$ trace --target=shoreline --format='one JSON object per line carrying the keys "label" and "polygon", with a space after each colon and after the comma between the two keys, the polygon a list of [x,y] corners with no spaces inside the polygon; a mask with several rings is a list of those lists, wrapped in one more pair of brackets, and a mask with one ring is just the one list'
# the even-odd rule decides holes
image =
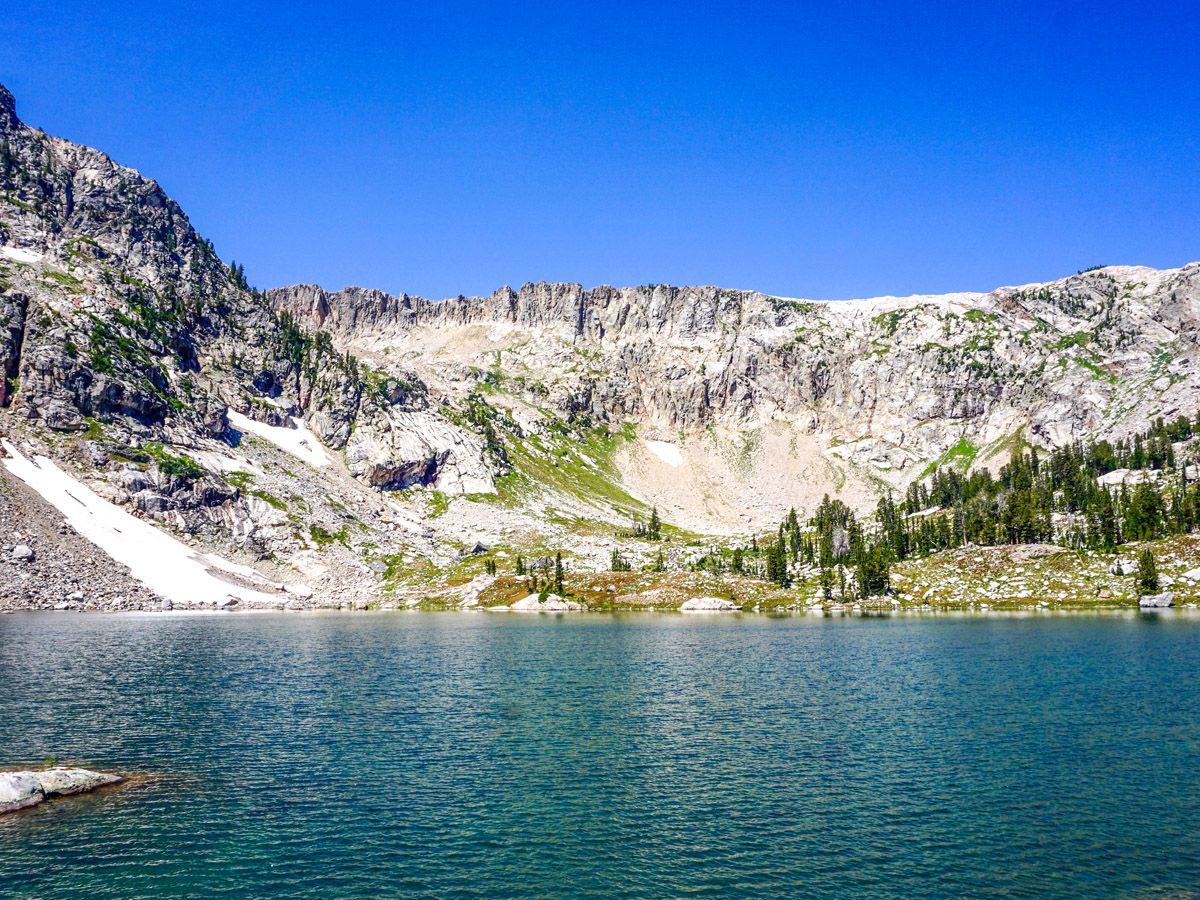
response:
{"label": "shoreline", "polygon": [[432,608],[418,606],[389,609],[354,610],[323,607],[300,609],[263,608],[231,610],[209,609],[141,610],[97,610],[9,609],[0,611],[0,616],[90,616],[106,618],[184,619],[189,618],[228,618],[232,616],[327,617],[337,616],[360,617],[365,615],[380,617],[391,615],[508,614],[517,619],[545,616],[654,615],[701,619],[722,619],[731,617],[784,618],[867,618],[936,617],[1019,618],[1090,615],[1131,618],[1137,616],[1200,619],[1200,608],[1192,606],[1148,607],[1121,606],[1102,606],[987,608],[950,606],[858,609],[842,609],[804,608],[796,610],[776,609],[690,610],[656,607],[628,607],[575,610],[527,610],[495,609],[486,607]]}

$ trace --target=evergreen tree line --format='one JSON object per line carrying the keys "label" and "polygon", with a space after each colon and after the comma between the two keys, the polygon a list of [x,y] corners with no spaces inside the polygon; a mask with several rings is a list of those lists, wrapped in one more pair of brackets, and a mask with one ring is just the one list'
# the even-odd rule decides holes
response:
{"label": "evergreen tree line", "polygon": [[[861,522],[844,502],[825,496],[804,529],[794,509],[781,522],[772,541],[734,550],[731,571],[758,576],[782,586],[790,586],[793,566],[801,563],[818,569],[818,580],[824,599],[866,597],[887,592],[892,563],[967,544],[988,545],[1057,542],[1070,547],[1111,551],[1130,541],[1152,540],[1200,529],[1200,486],[1188,474],[1195,461],[1193,452],[1177,452],[1175,445],[1200,435],[1200,413],[1194,420],[1183,416],[1169,423],[1160,418],[1146,431],[1123,441],[1080,442],[1046,453],[1033,448],[1018,449],[996,477],[984,469],[965,475],[953,468],[936,468],[930,477],[910,485],[903,503],[885,495],[870,518]],[[1137,471],[1142,475],[1114,487],[1100,484],[1100,476],[1121,469]],[[1139,559],[1139,582],[1143,591],[1158,582],[1149,563]],[[705,557],[712,568],[714,557]]]}
{"label": "evergreen tree line", "polygon": [[[889,541],[897,558],[901,559],[967,543],[985,545],[1057,542],[1071,547],[1110,551],[1129,541],[1151,540],[1195,530],[1200,524],[1200,487],[1190,481],[1188,469],[1194,462],[1193,453],[1178,454],[1174,445],[1200,433],[1200,422],[1181,417],[1168,425],[1160,418],[1150,429],[1126,441],[1078,443],[1043,454],[1035,448],[1017,451],[996,477],[984,469],[964,475],[953,469],[937,469],[928,480],[912,484],[899,511],[889,510],[886,517]],[[1099,483],[1101,476],[1119,469],[1138,471],[1140,478],[1128,478],[1116,488]]]}
{"label": "evergreen tree line", "polygon": [[[565,568],[560,550],[553,558],[545,557],[527,563],[522,555],[518,555],[515,562],[514,571],[517,576],[526,576],[533,592],[545,594],[551,591],[560,595],[566,595],[564,582]],[[494,561],[484,567],[488,574],[496,575],[496,566]]]}
{"label": "evergreen tree line", "polygon": [[[804,528],[795,510],[790,511],[767,542],[751,536],[748,546],[734,548],[728,559],[714,551],[694,562],[694,569],[763,578],[782,587],[790,587],[796,566],[815,567],[822,596],[826,601],[860,599],[889,592],[891,564],[967,544],[990,545],[1055,542],[1071,547],[1110,551],[1130,541],[1152,540],[1200,529],[1200,486],[1187,471],[1195,466],[1195,452],[1189,448],[1179,451],[1175,445],[1200,436],[1200,414],[1194,419],[1181,417],[1169,423],[1160,418],[1146,431],[1123,441],[1080,442],[1045,453],[1033,448],[1017,449],[997,476],[984,468],[965,475],[954,468],[936,468],[929,477],[910,485],[902,502],[884,495],[872,515],[861,521],[843,501],[825,496]],[[515,572],[530,575],[535,586],[563,592],[561,554],[529,566],[518,556]],[[1139,557],[1137,577],[1142,592],[1155,591],[1158,581],[1152,553],[1146,551]],[[645,526],[635,522],[634,536],[660,541],[661,526],[656,508]],[[1099,483],[1101,477],[1120,468],[1141,472],[1141,479],[1129,479],[1115,487]],[[611,571],[632,571],[631,562],[614,548],[610,561]],[[652,568],[660,573],[667,567],[660,551]]]}

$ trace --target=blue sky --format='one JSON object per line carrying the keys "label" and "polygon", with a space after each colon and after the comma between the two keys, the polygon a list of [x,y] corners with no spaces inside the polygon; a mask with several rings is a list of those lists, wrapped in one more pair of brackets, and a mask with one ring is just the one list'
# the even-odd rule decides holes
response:
{"label": "blue sky", "polygon": [[1177,265],[1200,258],[1200,14],[1188,3],[636,3],[389,4],[133,3],[10,2],[0,14],[0,80],[14,92],[23,119],[50,132],[99,147],[164,184],[225,258],[239,260],[258,287],[311,280],[333,288],[354,284],[440,297],[540,279],[595,284],[706,283],[818,298],[979,289],[1058,277],[1094,264]]}

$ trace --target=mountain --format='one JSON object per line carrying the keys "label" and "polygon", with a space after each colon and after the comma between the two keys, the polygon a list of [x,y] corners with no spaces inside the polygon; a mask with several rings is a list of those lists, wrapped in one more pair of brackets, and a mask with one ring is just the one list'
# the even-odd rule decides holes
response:
{"label": "mountain", "polygon": [[1008,459],[1001,451],[1020,439],[1043,447],[1142,430],[1153,417],[1195,412],[1200,265],[1175,270],[1109,266],[1052,283],[970,294],[828,302],[793,300],[712,287],[593,288],[567,284],[540,284],[440,302],[351,288],[333,294],[311,285],[268,291],[273,306],[383,368],[394,362],[410,367],[438,394],[456,402],[482,389],[492,405],[537,432],[553,422],[635,426],[640,440],[621,449],[617,467],[625,484],[698,530],[777,521],[791,505],[810,508],[825,492],[840,492],[860,506],[886,485],[901,489],[934,461],[952,452],[963,462]]}
{"label": "mountain", "polygon": [[[625,533],[657,507],[674,537],[667,562],[686,562],[693,545],[772,528],[791,506],[809,514],[826,493],[862,511],[940,466],[998,469],[1016,449],[1132,435],[1160,417],[1194,416],[1200,408],[1197,345],[1200,328],[1200,263],[1164,271],[1106,266],[1048,283],[976,293],[822,302],[712,287],[595,287],[545,283],[440,301],[355,288],[332,292],[310,284],[255,291],[237,266],[225,263],[157,183],[95,151],[46,134],[19,121],[11,94],[0,86],[0,423],[12,473],[52,503],[50,481],[72,479],[96,492],[85,521],[56,503],[77,532],[90,521],[123,535],[118,511],[165,530],[206,555],[198,566],[240,589],[299,602],[415,602],[439,595],[468,598],[487,586],[480,564],[564,552],[575,570],[606,569],[614,551],[645,561],[657,549],[641,547]],[[8,603],[52,603],[59,590],[9,583]],[[92,539],[138,573],[139,559],[125,559],[99,530]]]}

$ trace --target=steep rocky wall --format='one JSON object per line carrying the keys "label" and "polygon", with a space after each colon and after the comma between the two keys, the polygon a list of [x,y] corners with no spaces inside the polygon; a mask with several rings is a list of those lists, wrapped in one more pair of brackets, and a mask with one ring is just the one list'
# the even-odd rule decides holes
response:
{"label": "steep rocky wall", "polygon": [[[794,301],[712,287],[583,288],[575,284],[532,284],[483,296],[435,301],[356,288],[331,293],[307,284],[269,291],[269,302],[352,348],[377,348],[389,343],[418,357],[426,339],[475,326],[523,330],[551,338],[597,357],[592,372],[570,380],[569,389],[550,392],[563,412],[581,411],[613,422],[632,417],[671,429],[698,430],[716,422],[744,423],[782,417],[846,441],[868,437],[894,444],[916,444],[916,455],[936,455],[964,436],[987,443],[1023,427],[1027,438],[1048,444],[1139,428],[1156,415],[1194,414],[1197,408],[1196,347],[1200,326],[1200,264],[1175,270],[1111,267],[1050,283],[971,294],[838,302]],[[513,344],[503,329],[500,338],[476,346],[480,366],[502,345],[506,358],[536,372],[540,364],[553,389],[554,369]],[[425,370],[436,376],[439,360],[429,358]]]}

